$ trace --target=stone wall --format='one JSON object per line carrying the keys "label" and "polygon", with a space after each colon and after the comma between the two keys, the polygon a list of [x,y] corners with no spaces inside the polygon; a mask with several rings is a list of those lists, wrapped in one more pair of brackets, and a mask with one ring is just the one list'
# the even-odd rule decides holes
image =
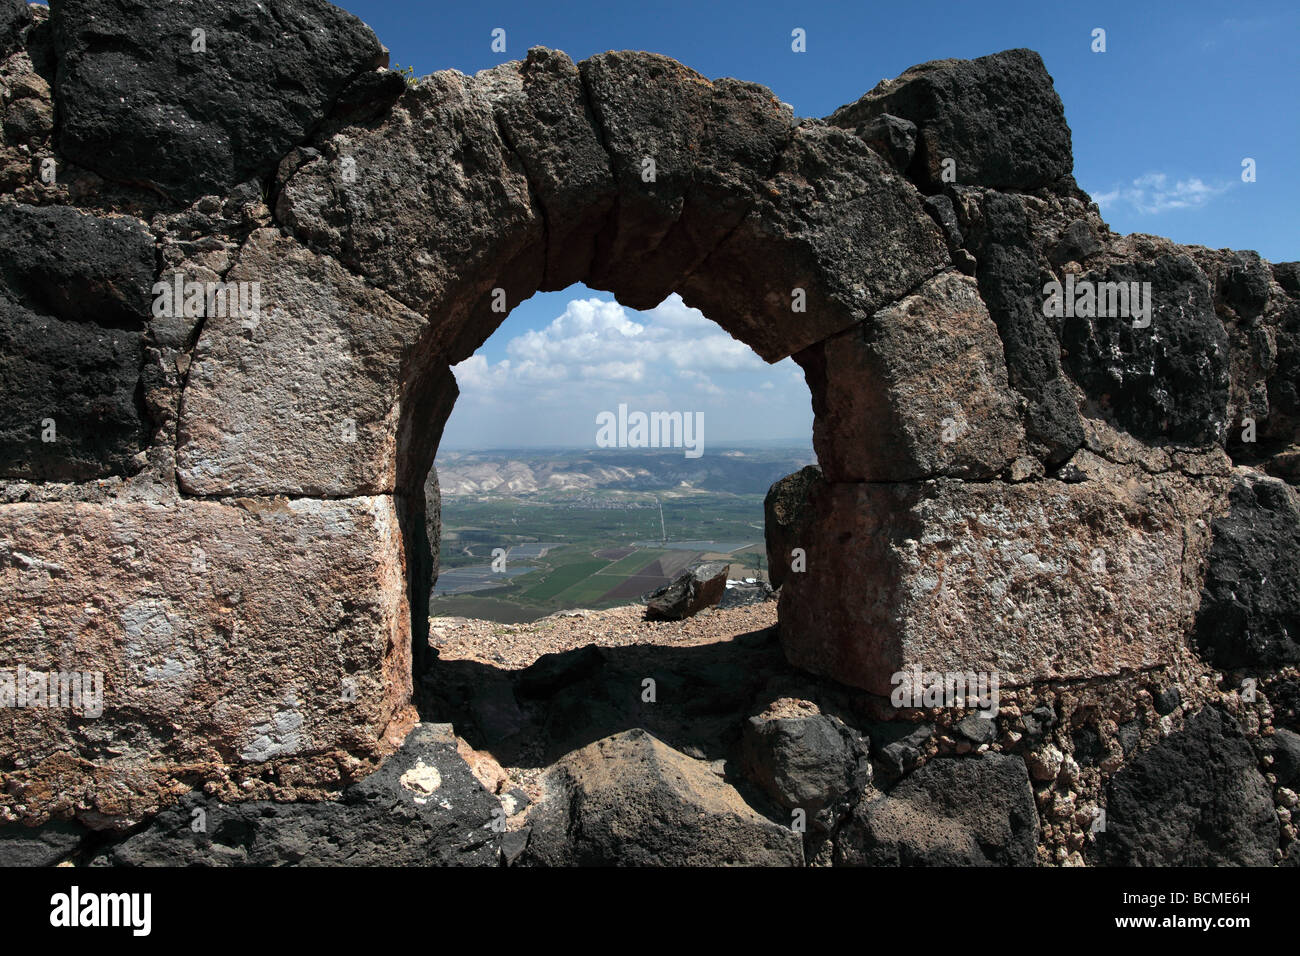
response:
{"label": "stone wall", "polygon": [[[457,391],[448,367],[472,354],[523,298],[581,281],[644,309],[676,291],[771,363],[793,355],[810,384],[820,471],[777,484],[769,497],[768,550],[780,594],[780,637],[790,663],[840,684],[887,695],[899,670],[998,671],[1007,687],[1109,678],[1173,665],[1189,644],[1242,666],[1296,665],[1296,504],[1300,271],[1246,254],[1113,234],[1071,176],[1070,128],[1041,58],[1027,49],[917,66],[822,120],[795,117],[761,85],[706,77],[660,55],[614,51],[581,62],[544,48],[472,77],[446,70],[409,84],[365,25],[320,0],[177,2],[151,8],[118,0],[53,0],[50,12],[8,3],[0,17],[0,383],[0,667],[104,673],[104,715],[0,709],[0,820],[32,824],[73,816],[95,827],[126,827],[199,788],[226,800],[320,799],[367,775],[412,726],[412,657],[422,667],[428,592],[436,565],[437,480],[425,481]],[[1065,281],[1151,283],[1149,318],[1048,315],[1044,286]],[[1259,522],[1271,530],[1262,553],[1242,541]]]}

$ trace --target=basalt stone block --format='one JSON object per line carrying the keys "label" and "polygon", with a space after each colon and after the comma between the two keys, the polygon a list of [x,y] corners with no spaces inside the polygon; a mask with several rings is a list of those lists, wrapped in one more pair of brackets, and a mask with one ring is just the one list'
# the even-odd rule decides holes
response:
{"label": "basalt stone block", "polygon": [[[412,729],[401,746],[374,773],[344,789],[337,801],[277,803],[262,800],[230,805],[193,793],[151,821],[147,828],[106,849],[91,862],[100,866],[496,866],[499,835],[492,827],[501,805],[480,783],[456,748],[455,737],[445,731],[449,725],[421,724]],[[201,811],[204,827],[196,830],[193,825]]]}
{"label": "basalt stone block", "polygon": [[133,472],[145,435],[143,415],[137,399],[143,355],[141,331],[104,327],[35,313],[0,296],[0,393],[5,397],[0,417],[0,477],[52,481],[78,481]]}
{"label": "basalt stone block", "polygon": [[347,266],[415,312],[438,314],[437,341],[432,347],[453,364],[470,356],[506,316],[494,308],[493,288],[504,288],[507,310],[534,293],[542,281],[546,259],[542,212],[534,203],[524,165],[503,139],[493,104],[501,85],[493,70],[472,78],[455,71],[442,71],[426,77],[404,93],[381,124],[340,129],[315,144],[315,154],[289,171],[276,205],[277,216],[301,241]]}
{"label": "basalt stone block", "polygon": [[629,307],[647,309],[657,305],[745,216],[792,135],[793,115],[765,87],[728,78],[712,82],[677,62],[657,54],[621,51],[595,55],[579,65],[618,190],[618,202],[595,256],[590,281],[598,287],[613,289]]}
{"label": "basalt stone block", "polygon": [[1002,343],[972,280],[946,272],[898,303],[880,311],[858,327],[831,337],[796,356],[807,377],[815,411],[814,440],[818,460],[829,482],[894,481],[942,475],[984,479],[998,474],[1025,450],[1016,395],[1009,387]]}
{"label": "basalt stone block", "polygon": [[1218,667],[1283,666],[1300,662],[1300,494],[1281,480],[1243,473],[1230,492],[1228,513],[1212,521],[1212,542],[1193,639],[1194,645]]}
{"label": "basalt stone block", "polygon": [[0,867],[35,867],[54,866],[68,859],[78,849],[89,833],[86,827],[79,824],[60,821],[51,821],[35,828],[14,824],[0,828]]}
{"label": "basalt stone block", "polygon": [[1187,721],[1185,727],[1137,756],[1118,771],[1110,781],[1106,803],[1106,830],[1098,837],[1104,861],[1112,866],[1270,866],[1279,841],[1279,826],[1269,786],[1257,768],[1255,754],[1234,719],[1209,706]]}
{"label": "basalt stone block", "polygon": [[154,239],[142,221],[126,216],[99,217],[65,206],[40,207],[7,203],[0,206],[0,274],[11,298],[40,313],[58,316],[69,321],[92,322],[109,327],[141,328],[151,315],[155,269]]}
{"label": "basalt stone block", "polygon": [[126,0],[64,0],[53,5],[51,21],[58,62],[56,93],[59,150],[71,161],[112,180],[149,186],[182,201],[225,192],[236,183],[269,176],[282,156],[312,133],[343,89],[363,73],[387,64],[387,54],[371,31],[354,16],[322,0],[176,0],[160,5]]}
{"label": "basalt stone block", "polygon": [[774,362],[850,327],[915,290],[922,282],[947,268],[951,262],[942,231],[926,212],[916,191],[856,136],[811,119],[798,127],[765,188],[759,190],[753,207],[721,244],[678,288],[686,303],[718,317],[727,330],[751,346],[765,361]]}
{"label": "basalt stone block", "polygon": [[613,206],[616,192],[610,157],[601,142],[595,114],[578,68],[565,53],[534,46],[522,62],[505,64],[481,75],[486,95],[492,104],[508,147],[520,158],[546,216],[546,261],[542,289],[561,289],[588,276],[598,237]]}
{"label": "basalt stone block", "polygon": [[[1162,255],[1153,261],[1115,264],[1102,271],[1088,273],[1074,281],[1074,303],[1062,302],[1062,308],[1074,307],[1061,318],[1061,340],[1065,366],[1091,399],[1107,410],[1122,426],[1139,437],[1197,443],[1222,442],[1226,435],[1230,361],[1228,334],[1215,312],[1210,284],[1191,258],[1181,255]],[[1089,315],[1078,314],[1090,291],[1098,302]],[[1135,291],[1150,308],[1149,315],[1136,316]],[[1122,309],[1121,287],[1128,287],[1128,310]]]}
{"label": "basalt stone block", "polygon": [[759,815],[745,803],[737,791],[714,774],[708,765],[671,749],[644,730],[635,729],[599,740],[565,757],[545,774],[543,800],[529,812],[532,836],[523,861],[533,865],[730,866],[798,866],[804,862],[800,835]]}
{"label": "basalt stone block", "polygon": [[807,571],[785,573],[779,607],[781,639],[788,659],[797,666],[882,695],[892,692],[891,674],[910,671],[998,673],[1003,686],[1047,680],[1093,677],[1168,663],[1181,642],[1191,606],[1184,589],[1182,522],[1155,488],[1039,481],[1015,485],[940,480],[914,484],[822,484],[814,489],[795,544],[806,550]]}
{"label": "basalt stone block", "polygon": [[944,160],[955,160],[956,181],[964,184],[1027,190],[1045,186],[1072,172],[1071,136],[1062,104],[1040,56],[1029,49],[1015,49],[971,60],[937,60],[911,67],[894,80],[885,80],[854,103],[840,108],[827,119],[836,125],[868,133],[875,119],[886,113],[909,121],[918,127],[916,154],[910,170],[917,181],[936,188],[943,184]]}
{"label": "basalt stone block", "polygon": [[820,467],[810,465],[773,483],[765,497],[764,508],[765,544],[772,587],[780,589],[788,570],[799,558],[794,552],[799,542],[807,540],[806,532],[807,524],[813,517],[812,505],[815,489],[825,482]]}
{"label": "basalt stone block", "polygon": [[19,204],[0,204],[0,394],[5,399],[0,414],[0,476],[38,480],[78,481],[135,471],[147,428],[139,393],[146,324],[150,311],[154,266],[153,240],[141,221],[126,217],[99,218],[68,207],[40,208]]}
{"label": "basalt stone block", "polygon": [[933,759],[900,783],[889,794],[861,802],[837,838],[837,862],[843,865],[872,866],[1032,866],[1041,829],[1025,764],[1021,757],[989,753],[977,757]]}
{"label": "basalt stone block", "polygon": [[835,717],[819,714],[807,717],[777,718],[750,717],[742,735],[742,767],[746,776],[780,806],[788,810],[800,808],[822,825],[831,824],[844,807],[836,805],[855,799],[870,777],[866,741]]}
{"label": "basalt stone block", "polygon": [[21,44],[23,32],[32,22],[32,16],[26,0],[3,0],[0,4],[0,56],[6,56],[18,49]]}
{"label": "basalt stone block", "polygon": [[646,606],[646,616],[648,620],[682,620],[719,603],[726,588],[726,579],[729,566],[724,561],[704,564],[682,573],[669,584],[645,596]]}
{"label": "basalt stone block", "polygon": [[224,799],[318,798],[322,788],[340,785],[385,750],[385,734],[405,720],[411,688],[410,622],[397,517],[390,497],[339,499],[16,504],[0,505],[0,591],[9,597],[0,629],[0,673],[98,675],[100,707],[47,702],[0,708],[0,817],[35,823],[57,814],[131,823],[203,782]]}
{"label": "basalt stone block", "polygon": [[986,191],[978,205],[979,225],[966,233],[978,261],[976,274],[980,292],[1003,342],[1010,384],[1029,401],[1024,416],[1025,433],[1036,455],[1049,465],[1060,465],[1069,459],[1083,442],[1083,429],[1076,401],[1061,368],[1061,346],[1055,329],[1042,312],[1044,281],[1032,243],[1024,201],[1017,196]]}

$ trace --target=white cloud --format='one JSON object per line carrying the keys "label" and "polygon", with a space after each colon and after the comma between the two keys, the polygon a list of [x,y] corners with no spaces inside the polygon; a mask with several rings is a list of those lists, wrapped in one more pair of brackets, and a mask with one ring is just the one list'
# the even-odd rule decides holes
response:
{"label": "white cloud", "polygon": [[1176,209],[1196,209],[1205,205],[1213,198],[1227,191],[1232,183],[1208,184],[1197,177],[1172,180],[1166,173],[1150,172],[1136,178],[1128,186],[1120,186],[1106,192],[1097,193],[1092,196],[1100,207],[1108,211],[1122,205],[1127,206],[1142,215],[1153,215]]}
{"label": "white cloud", "polygon": [[590,296],[565,302],[561,313],[543,327],[518,333],[495,353],[507,356],[492,363],[480,352],[454,367],[461,395],[447,429],[457,444],[582,444],[593,441],[595,414],[626,402],[631,409],[703,411],[717,434],[795,436],[810,430],[811,418],[807,389],[801,373],[788,358],[773,367],[675,294],[647,313],[628,310],[616,302]]}

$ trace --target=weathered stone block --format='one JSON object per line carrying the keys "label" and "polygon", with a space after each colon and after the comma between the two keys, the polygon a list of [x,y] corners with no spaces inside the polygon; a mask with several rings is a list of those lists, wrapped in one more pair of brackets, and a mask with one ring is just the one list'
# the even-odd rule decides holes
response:
{"label": "weathered stone block", "polygon": [[401,390],[413,348],[426,324],[424,320],[338,265],[267,228],[254,233],[241,250],[238,263],[226,276],[226,283],[259,283],[260,310],[254,317],[227,312],[206,318],[184,392],[179,428],[178,471],[183,490],[199,495],[270,494],[347,496],[388,492],[395,489]]}
{"label": "weathered stone block", "polygon": [[828,120],[836,125],[867,131],[875,118],[887,113],[911,121],[920,129],[912,172],[921,181],[935,186],[944,182],[945,160],[955,161],[956,182],[1026,190],[1043,186],[1069,174],[1072,168],[1071,136],[1062,104],[1040,56],[1031,50],[1014,49],[971,60],[948,59],[932,61],[909,68],[896,79],[883,81],[853,104],[839,108]]}
{"label": "weathered stone block", "polygon": [[1024,433],[1019,421],[1016,397],[1008,385],[1006,364],[997,330],[972,280],[950,272],[927,282],[922,289],[856,327],[832,337],[796,356],[808,379],[815,414],[814,443],[820,465],[829,481],[895,481],[943,475],[970,478],[991,478],[1010,464],[1024,449]]}
{"label": "weathered stone block", "polygon": [[0,817],[34,821],[56,813],[131,820],[157,809],[166,796],[209,781],[224,798],[286,797],[343,780],[382,750],[386,731],[404,718],[410,691],[410,638],[401,547],[392,499],[381,497],[331,501],[309,500],[83,504],[11,504],[0,506],[0,592],[6,595],[0,626],[0,676],[18,671],[101,673],[102,714],[85,707],[0,707]]}
{"label": "weathered stone block", "polygon": [[[362,73],[387,63],[387,55],[370,29],[352,15],[323,0],[280,0],[270,5],[237,0],[177,0],[161,5],[108,0],[66,0],[53,6],[51,17],[59,60],[58,105],[61,150],[69,159],[106,177],[132,183],[145,182],[184,201],[269,173],[281,156],[315,129],[341,90]],[[203,30],[203,50],[196,50],[195,28]]]}
{"label": "weathered stone block", "polygon": [[1152,487],[1045,481],[1014,485],[938,481],[915,484],[826,484],[816,488],[801,529],[788,536],[791,546],[806,550],[807,571],[785,573],[780,606],[780,630],[787,657],[798,666],[880,694],[891,692],[890,676],[899,671],[997,672],[1003,686],[1057,678],[1092,677],[1169,662],[1189,617],[1183,572],[1184,538],[1180,521]]}

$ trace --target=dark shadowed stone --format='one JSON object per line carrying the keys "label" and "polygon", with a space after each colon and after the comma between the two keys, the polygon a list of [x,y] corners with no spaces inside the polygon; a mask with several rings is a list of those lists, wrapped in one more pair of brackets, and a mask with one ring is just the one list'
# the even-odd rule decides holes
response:
{"label": "dark shadowed stone", "polygon": [[1300,734],[1285,728],[1276,727],[1272,736],[1261,739],[1264,752],[1272,756],[1273,760],[1270,769],[1276,776],[1278,785],[1293,790],[1300,789]]}
{"label": "dark shadowed stone", "polygon": [[563,758],[543,777],[544,798],[529,813],[532,835],[523,860],[531,865],[716,866],[797,866],[803,864],[802,841],[796,832],[760,816],[704,763],[673,750],[642,729],[634,729],[597,741]]}
{"label": "dark shadowed stone", "polygon": [[516,692],[523,697],[547,697],[572,684],[590,677],[602,669],[605,662],[605,654],[597,645],[588,645],[578,650],[545,654],[519,673],[515,685]]}
{"label": "dark shadowed stone", "polygon": [[1293,301],[1279,315],[1276,327],[1276,356],[1273,373],[1269,378],[1267,388],[1269,416],[1262,429],[1264,434],[1285,444],[1296,443],[1300,436],[1300,301]]}
{"label": "dark shadowed stone", "polygon": [[1215,708],[1209,706],[1187,721],[1186,726],[1127,763],[1110,780],[1106,809],[1106,830],[1098,837],[1105,863],[1119,866],[1270,866],[1280,838],[1270,787],[1259,772],[1252,749],[1236,723]]}
{"label": "dark shadowed stone", "polygon": [[77,849],[89,831],[79,823],[52,821],[37,827],[27,827],[16,824],[0,827],[0,867],[40,867],[53,866],[66,859]]}
{"label": "dark shadowed stone", "polygon": [[1181,695],[1177,686],[1171,686],[1161,690],[1155,694],[1153,702],[1157,713],[1162,716],[1170,714],[1181,705]]}
{"label": "dark shadowed stone", "polygon": [[886,113],[909,120],[920,129],[911,173],[919,183],[934,187],[942,185],[943,159],[955,159],[957,183],[1029,190],[1049,184],[1072,172],[1071,138],[1062,104],[1039,54],[1025,49],[1014,49],[972,60],[939,59],[910,68],[894,80],[885,80],[853,104],[842,107],[829,117],[830,123],[865,132],[876,117]]}
{"label": "dark shadowed stone", "polygon": [[770,580],[774,588],[780,588],[795,559],[792,553],[795,548],[807,549],[808,543],[804,538],[806,521],[812,517],[811,502],[814,488],[824,483],[821,469],[813,464],[775,482],[768,491],[764,501],[765,535]]}
{"label": "dark shadowed stone", "polygon": [[1048,251],[1048,255],[1053,264],[1059,266],[1069,262],[1083,263],[1103,249],[1102,244],[1086,220],[1078,219],[1068,224],[1056,241]]}
{"label": "dark shadowed stone", "polygon": [[[387,63],[387,55],[371,31],[354,16],[322,0],[180,0],[159,4],[112,0],[64,0],[52,7],[52,22],[59,63],[56,96],[60,150],[69,160],[116,181],[150,185],[183,202],[222,191],[249,178],[268,176],[282,156],[313,132],[342,90],[361,74]],[[192,51],[194,29],[205,30],[206,53]]]}
{"label": "dark shadowed stone", "polygon": [[1287,293],[1293,296],[1300,296],[1300,262],[1272,263],[1272,269],[1274,277]]}
{"label": "dark shadowed stone", "polygon": [[729,566],[725,561],[704,564],[680,574],[669,584],[648,594],[643,598],[647,605],[646,616],[647,620],[682,620],[696,614],[705,608],[714,606],[720,601],[726,588],[726,578]]}
{"label": "dark shadowed stone", "polygon": [[773,599],[773,590],[766,582],[757,581],[752,584],[742,582],[726,588],[717,606],[721,609],[725,609],[760,604],[765,601]]}
{"label": "dark shadowed stone", "polygon": [[986,718],[977,713],[972,713],[957,723],[954,727],[960,735],[970,742],[976,745],[991,743],[998,737],[998,721],[994,718]]}
{"label": "dark shadowed stone", "polygon": [[[753,209],[706,260],[677,288],[686,303],[716,317],[730,333],[748,343],[765,361],[774,362],[848,328],[913,291],[923,281],[948,267],[950,259],[942,232],[925,211],[915,190],[859,139],[842,130],[810,120],[798,127],[769,182],[757,191]],[[804,311],[795,311],[795,289],[802,290]]]}
{"label": "dark shadowed stone", "polygon": [[600,142],[595,119],[578,68],[565,53],[535,46],[521,64],[506,64],[483,75],[506,142],[520,159],[546,218],[546,259],[542,289],[563,289],[587,276],[596,247],[596,238],[614,204],[615,190],[609,156]]}
{"label": "dark shadowed stone", "polygon": [[901,782],[889,794],[860,802],[837,837],[837,863],[851,865],[894,866],[942,866],[1033,865],[1039,834],[1039,823],[1026,767],[1020,757],[989,753],[977,757],[933,759]]}
{"label": "dark shadowed stone", "polygon": [[1127,316],[1061,318],[1061,343],[1065,353],[1065,366],[1091,399],[1109,411],[1120,424],[1139,437],[1203,443],[1222,441],[1226,433],[1229,378],[1229,345],[1226,330],[1215,313],[1208,281],[1189,256],[1162,255],[1153,262],[1115,264],[1101,272],[1089,272],[1075,280],[1097,283],[1151,283],[1150,327],[1134,328],[1134,319]]}
{"label": "dark shadowed stone", "polygon": [[[647,309],[657,305],[746,215],[790,138],[793,115],[764,87],[727,78],[712,82],[679,63],[657,54],[624,51],[599,54],[578,64],[619,193],[609,227],[600,239],[588,283],[617,292],[620,301],[632,308]],[[654,179],[647,182],[646,160],[654,160]]]}
{"label": "dark shadowed stone", "polygon": [[998,329],[1004,347],[1010,384],[1030,402],[1024,420],[1026,435],[1038,456],[1049,465],[1060,465],[1070,458],[1083,442],[1083,431],[1077,406],[1060,368],[1060,344],[1054,329],[1042,312],[1042,289],[1044,282],[1032,249],[1028,222],[1023,202],[1019,197],[987,192],[981,204],[982,220],[978,232],[965,234],[976,256],[979,290]]}
{"label": "dark shadowed stone", "polygon": [[[501,804],[481,784],[458,753],[450,725],[421,724],[411,731],[403,745],[374,773],[346,789],[338,802],[277,804],[265,800],[226,805],[195,792],[156,817],[145,829],[104,850],[92,865],[157,866],[290,866],[497,866],[497,833],[491,828]],[[193,829],[202,818],[203,830]]]}
{"label": "dark shadowed stone", "polygon": [[1026,736],[1032,739],[1039,739],[1046,735],[1057,723],[1057,718],[1053,708],[1044,705],[1033,708],[1029,713],[1022,716]]}
{"label": "dark shadowed stone", "polygon": [[1104,753],[1101,736],[1095,727],[1086,725],[1072,732],[1071,739],[1073,748],[1072,753],[1075,760],[1082,765],[1089,766],[1095,765],[1101,758]]}
{"label": "dark shadowed stone", "polygon": [[806,717],[774,718],[752,717],[747,721],[742,738],[742,769],[746,776],[775,802],[787,810],[803,808],[813,822],[828,828],[868,782],[870,775],[866,741],[835,717],[821,714]]}
{"label": "dark shadowed stone", "polygon": [[870,727],[871,753],[880,762],[882,772],[886,780],[895,780],[914,767],[920,760],[923,748],[933,735],[935,727],[927,723],[915,724],[903,722],[886,722]]}
{"label": "dark shadowed stone", "polygon": [[143,223],[131,217],[97,217],[66,206],[35,207],[21,204],[0,204],[0,275],[11,299],[41,314],[53,315],[66,320],[141,330],[151,314],[152,290],[156,268],[153,239]]}
{"label": "dark shadowed stone", "polygon": [[1240,316],[1255,316],[1262,311],[1269,298],[1271,274],[1270,266],[1255,251],[1233,251],[1226,267],[1218,276],[1216,294]]}
{"label": "dark shadowed stone", "polygon": [[441,506],[441,498],[439,481],[436,466],[431,466],[424,485],[425,524],[426,534],[430,550],[431,572],[430,588],[436,583],[440,568]]}
{"label": "dark shadowed stone", "polygon": [[1278,479],[1242,477],[1230,492],[1230,511],[1212,522],[1213,539],[1194,634],[1194,645],[1218,667],[1277,666],[1300,662],[1300,501],[1296,491]]}
{"label": "dark shadowed stone", "polygon": [[4,57],[18,49],[21,44],[22,32],[32,21],[31,13],[25,0],[0,0],[0,57]]}
{"label": "dark shadowed stone", "polygon": [[909,166],[915,153],[917,133],[915,124],[907,120],[886,113],[876,116],[868,121],[856,131],[865,142],[898,170],[905,173]]}
{"label": "dark shadowed stone", "polygon": [[[131,471],[145,435],[145,421],[137,400],[146,324],[149,317],[154,265],[153,241],[139,220],[124,217],[98,218],[67,207],[38,208],[17,204],[0,204],[0,393],[6,397],[0,416],[0,476],[44,480],[83,480]],[[47,420],[53,421],[54,441],[43,441]]]}
{"label": "dark shadowed stone", "polygon": [[406,76],[396,71],[376,70],[361,74],[340,93],[331,113],[331,119],[336,122],[361,124],[373,121],[383,115],[400,97],[407,87]]}
{"label": "dark shadowed stone", "polygon": [[951,199],[947,195],[926,196],[923,201],[925,208],[936,222],[943,230],[949,246],[950,250],[955,251],[963,245],[964,241],[954,207]]}
{"label": "dark shadowed stone", "polygon": [[1135,719],[1118,726],[1118,738],[1125,756],[1129,755],[1137,746],[1140,741],[1142,727],[1140,720]]}

